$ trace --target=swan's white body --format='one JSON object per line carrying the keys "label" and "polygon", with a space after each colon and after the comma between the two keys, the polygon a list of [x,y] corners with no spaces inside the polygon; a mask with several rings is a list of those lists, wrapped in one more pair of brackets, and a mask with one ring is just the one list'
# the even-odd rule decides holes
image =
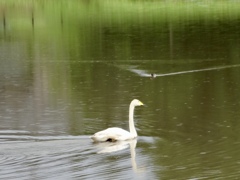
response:
{"label": "swan's white body", "polygon": [[136,99],[135,99],[130,103],[129,110],[129,128],[130,132],[127,131],[123,129],[116,127],[109,128],[102,131],[100,131],[91,136],[91,139],[96,142],[114,141],[123,141],[136,138],[137,137],[137,133],[134,124],[133,115],[134,117],[134,110],[135,106],[140,106],[144,104],[140,101]]}

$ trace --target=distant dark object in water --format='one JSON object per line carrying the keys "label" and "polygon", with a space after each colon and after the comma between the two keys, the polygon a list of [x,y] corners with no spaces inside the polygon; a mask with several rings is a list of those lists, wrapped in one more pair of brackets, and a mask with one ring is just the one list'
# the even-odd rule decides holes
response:
{"label": "distant dark object in water", "polygon": [[156,78],[156,74],[152,73],[150,74],[151,76],[151,78]]}

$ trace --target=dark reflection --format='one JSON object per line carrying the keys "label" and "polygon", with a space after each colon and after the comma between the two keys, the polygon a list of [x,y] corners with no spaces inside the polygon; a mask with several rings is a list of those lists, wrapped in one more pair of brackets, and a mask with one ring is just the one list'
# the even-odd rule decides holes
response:
{"label": "dark reflection", "polygon": [[4,35],[6,34],[6,18],[5,11],[3,11],[3,15],[2,15],[3,17],[2,21],[3,20]]}
{"label": "dark reflection", "polygon": [[33,9],[31,14],[32,16],[31,20],[32,22],[32,28],[34,31],[34,21],[35,23],[34,16],[34,12]]}

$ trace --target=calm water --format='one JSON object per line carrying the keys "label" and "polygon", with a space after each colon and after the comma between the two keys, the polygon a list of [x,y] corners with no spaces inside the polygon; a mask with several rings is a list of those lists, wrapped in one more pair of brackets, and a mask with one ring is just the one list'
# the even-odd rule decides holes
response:
{"label": "calm water", "polygon": [[[211,5],[206,3],[166,4],[160,2],[110,1],[40,1],[35,3],[26,1],[0,4],[0,158],[0,179],[134,179],[238,179],[240,175],[240,135],[240,92],[240,14],[236,9],[237,5],[232,3]],[[135,140],[126,142],[94,144],[89,138],[91,134],[108,127],[115,126],[128,129],[128,108],[130,101],[135,98],[140,100],[148,106],[135,108],[135,122],[139,137]],[[155,78],[150,77],[151,72],[155,74]],[[228,7],[231,11],[224,11]]]}

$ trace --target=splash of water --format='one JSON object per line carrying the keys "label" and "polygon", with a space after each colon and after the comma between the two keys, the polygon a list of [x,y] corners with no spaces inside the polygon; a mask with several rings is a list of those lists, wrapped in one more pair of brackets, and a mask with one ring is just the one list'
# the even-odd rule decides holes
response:
{"label": "splash of water", "polygon": [[[215,67],[209,68],[199,69],[183,71],[174,72],[161,74],[155,74],[154,73],[154,77],[156,77],[170,76],[182,74],[193,73],[207,71],[220,70],[224,69],[240,67],[240,64],[237,64],[233,65],[228,65]],[[132,72],[142,77],[152,77],[153,75],[153,74],[150,74],[143,70],[135,69],[128,69]]]}

